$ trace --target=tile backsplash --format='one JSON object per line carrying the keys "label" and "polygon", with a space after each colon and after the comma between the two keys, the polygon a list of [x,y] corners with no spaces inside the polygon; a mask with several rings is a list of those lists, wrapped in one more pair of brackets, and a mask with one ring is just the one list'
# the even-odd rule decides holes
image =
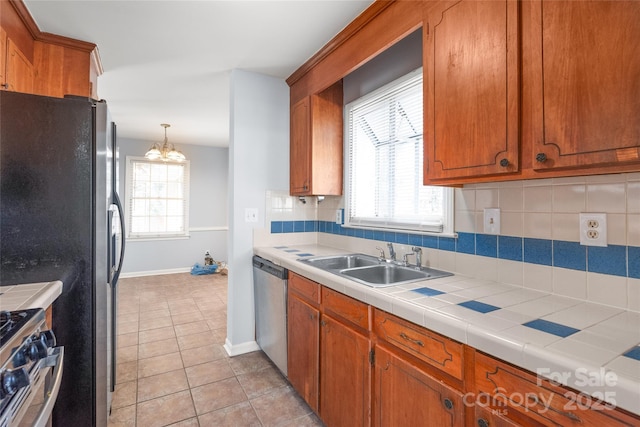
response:
{"label": "tile backsplash", "polygon": [[[425,247],[425,264],[459,273],[636,311],[640,311],[640,173],[610,175],[474,184],[455,189],[455,228],[457,238],[396,232],[382,232],[348,228],[335,224],[335,212],[344,206],[342,197],[327,197],[320,203],[313,197],[306,197],[306,204],[284,192],[268,191],[266,199],[266,229],[257,233],[256,242],[298,244],[317,243],[338,248],[376,254],[377,242],[395,242],[403,253],[403,245]],[[587,247],[579,244],[579,216],[580,212],[607,213],[608,247]],[[501,235],[483,234],[483,212],[484,208],[499,208],[501,215]]]}

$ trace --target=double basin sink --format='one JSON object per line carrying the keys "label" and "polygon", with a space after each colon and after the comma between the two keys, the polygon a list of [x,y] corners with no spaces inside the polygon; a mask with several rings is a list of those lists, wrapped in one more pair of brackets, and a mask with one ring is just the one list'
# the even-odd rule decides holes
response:
{"label": "double basin sink", "polygon": [[383,287],[392,286],[419,281],[451,276],[452,273],[424,267],[405,266],[397,263],[362,254],[350,254],[346,255],[324,256],[307,258],[299,260],[307,264],[371,287]]}

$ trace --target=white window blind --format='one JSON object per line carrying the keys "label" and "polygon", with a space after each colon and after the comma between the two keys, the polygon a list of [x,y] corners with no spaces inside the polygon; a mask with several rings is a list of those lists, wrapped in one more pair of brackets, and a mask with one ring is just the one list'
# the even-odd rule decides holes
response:
{"label": "white window blind", "polygon": [[347,105],[345,109],[346,143],[346,226],[388,229],[398,229],[441,233],[449,229],[447,222],[451,205],[451,189],[423,185],[423,99],[422,70],[419,69]]}
{"label": "white window blind", "polygon": [[127,157],[127,214],[129,225],[129,237],[135,238],[172,237],[188,236],[189,162],[176,163],[151,161],[141,158]]}

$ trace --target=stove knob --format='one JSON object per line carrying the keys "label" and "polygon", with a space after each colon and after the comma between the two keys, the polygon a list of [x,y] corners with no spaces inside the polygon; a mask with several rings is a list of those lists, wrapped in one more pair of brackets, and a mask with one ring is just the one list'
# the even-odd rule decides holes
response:
{"label": "stove knob", "polygon": [[48,353],[46,344],[39,340],[35,340],[28,346],[28,357],[33,361],[37,361],[47,357]]}
{"label": "stove knob", "polygon": [[27,371],[23,367],[12,371],[8,370],[1,375],[0,380],[0,393],[2,397],[6,396],[10,396],[16,393],[20,389],[29,385],[30,381]]}
{"label": "stove knob", "polygon": [[44,343],[47,348],[50,348],[55,347],[56,343],[56,339],[55,335],[52,330],[47,330],[41,332],[38,337],[39,340]]}
{"label": "stove knob", "polygon": [[13,366],[16,367],[22,366],[28,363],[27,352],[26,354],[26,349],[22,349],[14,353],[14,355],[12,361]]}

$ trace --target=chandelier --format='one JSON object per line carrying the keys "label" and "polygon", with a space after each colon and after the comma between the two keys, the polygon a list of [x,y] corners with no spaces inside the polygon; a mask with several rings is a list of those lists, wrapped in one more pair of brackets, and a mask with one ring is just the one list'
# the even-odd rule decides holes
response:
{"label": "chandelier", "polygon": [[170,124],[161,124],[162,128],[163,126],[165,135],[163,144],[160,147],[159,143],[154,143],[146,153],[144,157],[150,160],[161,160],[166,162],[170,161],[179,162],[185,161],[186,157],[180,151],[176,150],[173,144],[168,143],[167,134],[167,128],[170,127]]}

